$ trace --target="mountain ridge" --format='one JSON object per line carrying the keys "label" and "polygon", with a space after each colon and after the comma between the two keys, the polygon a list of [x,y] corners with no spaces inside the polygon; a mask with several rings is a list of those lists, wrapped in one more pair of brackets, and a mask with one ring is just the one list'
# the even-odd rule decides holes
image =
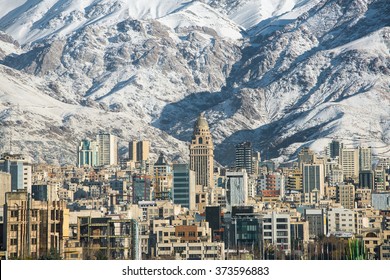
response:
{"label": "mountain ridge", "polygon": [[[1,70],[4,75],[0,91],[0,120],[4,134],[14,121],[6,112],[18,106],[19,101],[12,101],[10,89],[5,86],[15,74],[38,80],[39,86],[26,90],[30,92],[40,91],[60,102],[83,109],[83,113],[73,109],[56,116],[56,125],[46,124],[45,144],[53,157],[52,161],[74,162],[76,142],[106,128],[118,133],[122,144],[133,138],[148,137],[155,140],[154,153],[166,149],[172,154],[171,159],[185,160],[193,123],[200,112],[205,111],[215,140],[217,160],[224,164],[231,164],[234,160],[234,145],[245,140],[252,141],[265,157],[282,161],[294,156],[298,147],[309,146],[318,151],[333,137],[343,139],[349,144],[374,146],[377,156],[389,156],[390,132],[390,114],[386,109],[389,104],[390,72],[390,22],[385,15],[390,5],[385,0],[333,1],[294,1],[287,6],[283,1],[276,1],[279,8],[264,10],[268,17],[260,18],[255,8],[253,12],[257,22],[245,29],[242,23],[234,23],[234,13],[254,4],[253,0],[171,1],[172,6],[165,6],[158,0],[150,1],[150,10],[140,1],[133,2],[141,5],[132,13],[141,15],[139,19],[124,15],[127,1],[85,1],[91,11],[95,11],[96,21],[62,34],[33,29],[22,43],[22,48],[1,42],[0,47]],[[66,136],[72,142],[66,145],[60,141],[50,144],[51,131],[48,127],[70,130]],[[63,17],[68,19],[73,1],[66,2],[71,6],[52,0],[58,9],[56,15],[40,21],[49,24],[64,11]],[[19,30],[18,21],[14,21],[14,26],[5,28],[4,15],[0,20],[0,29],[6,31]],[[14,142],[23,144],[26,133],[14,133]],[[83,11],[74,22],[82,22],[89,14],[79,6],[76,11]],[[34,152],[34,157],[41,160],[45,151],[38,149]],[[230,29],[223,32],[215,28],[222,22]],[[40,118],[38,112],[31,112],[30,119]],[[39,132],[41,128],[37,125],[26,130]],[[65,147],[66,153],[56,150],[58,145]],[[194,13],[198,8],[205,12],[200,16]],[[81,127],[76,127],[83,118],[87,120]],[[91,125],[95,119],[99,119],[99,125]],[[1,139],[5,149],[7,140]],[[7,50],[1,51],[6,44]]]}

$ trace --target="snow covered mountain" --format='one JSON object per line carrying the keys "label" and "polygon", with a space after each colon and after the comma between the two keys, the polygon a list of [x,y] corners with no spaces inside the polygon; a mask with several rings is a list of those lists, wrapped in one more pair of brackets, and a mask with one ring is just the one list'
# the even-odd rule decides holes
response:
{"label": "snow covered mountain", "polygon": [[154,152],[166,151],[175,159],[186,158],[193,123],[199,112],[206,111],[215,139],[217,160],[225,164],[232,163],[234,144],[248,139],[267,157],[285,159],[295,154],[299,146],[308,145],[319,151],[334,136],[347,143],[371,145],[378,156],[390,155],[390,17],[390,2],[385,0],[270,0],[266,1],[246,0],[207,0],[199,1],[177,0],[66,0],[16,0],[12,1],[0,0],[0,133],[0,150],[7,150],[10,144],[33,156],[38,161],[59,162],[75,162],[77,144],[82,138],[91,137],[99,131],[109,131],[118,135],[123,147],[121,153],[126,154],[125,142],[138,137],[152,139]]}

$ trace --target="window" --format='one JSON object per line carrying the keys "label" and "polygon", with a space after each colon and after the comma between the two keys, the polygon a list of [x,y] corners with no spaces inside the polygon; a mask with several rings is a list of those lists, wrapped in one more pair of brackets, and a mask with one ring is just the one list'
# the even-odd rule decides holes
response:
{"label": "window", "polygon": [[189,250],[193,250],[197,251],[201,250],[201,247],[199,246],[195,247],[189,247]]}
{"label": "window", "polygon": [[11,225],[10,230],[13,231],[17,231],[18,229],[18,225]]}
{"label": "window", "polygon": [[174,250],[175,252],[179,252],[180,253],[186,250],[186,247],[175,247]]}
{"label": "window", "polygon": [[288,239],[286,238],[277,238],[277,243],[289,244],[288,243]]}
{"label": "window", "polygon": [[38,225],[36,224],[32,224],[32,231],[37,231],[38,227]]}
{"label": "window", "polygon": [[178,236],[181,237],[185,236],[184,235],[184,232],[178,232]]}
{"label": "window", "polygon": [[12,210],[10,213],[12,218],[18,217],[18,211],[16,210]]}
{"label": "window", "polygon": [[37,243],[37,239],[36,238],[32,238],[31,241],[31,242],[32,245],[36,245]]}
{"label": "window", "polygon": [[277,224],[277,229],[287,229],[287,224]]}
{"label": "window", "polygon": [[195,232],[189,232],[189,236],[191,237],[195,237],[195,235],[196,237]]}
{"label": "window", "polygon": [[169,251],[172,249],[169,247],[160,247],[159,250],[162,251]]}
{"label": "window", "polygon": [[17,241],[19,240],[15,239],[11,239],[10,241],[11,245],[16,245],[19,243]]}

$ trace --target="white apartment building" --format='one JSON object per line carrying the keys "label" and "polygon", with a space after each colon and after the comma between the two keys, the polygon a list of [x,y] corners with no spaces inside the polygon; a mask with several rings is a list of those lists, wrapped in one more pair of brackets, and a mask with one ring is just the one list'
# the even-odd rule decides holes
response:
{"label": "white apartment building", "polygon": [[327,216],[328,224],[328,233],[336,232],[341,231],[346,232],[355,233],[355,213],[353,210],[341,208],[330,208],[328,211],[328,218]]}
{"label": "white apartment building", "polygon": [[263,232],[262,241],[265,247],[269,244],[276,246],[279,250],[283,250],[287,253],[289,253],[291,249],[290,238],[291,233],[290,230],[290,214],[284,214],[273,212],[272,213],[264,215],[262,222]]}

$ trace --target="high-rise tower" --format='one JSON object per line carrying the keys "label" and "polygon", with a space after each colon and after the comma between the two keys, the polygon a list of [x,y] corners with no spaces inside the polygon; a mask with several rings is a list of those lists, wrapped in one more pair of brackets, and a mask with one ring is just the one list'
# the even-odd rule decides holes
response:
{"label": "high-rise tower", "polygon": [[372,156],[371,147],[359,147],[359,171],[363,171],[372,170]]}
{"label": "high-rise tower", "polygon": [[249,142],[245,142],[238,144],[236,147],[236,167],[239,168],[244,168],[248,174],[253,174],[254,169],[253,162],[253,155],[252,144]]}
{"label": "high-rise tower", "polygon": [[118,163],[118,154],[117,137],[113,135],[105,133],[101,133],[97,135],[97,140],[96,140],[98,147],[98,161],[100,166],[108,165],[117,165]]}
{"label": "high-rise tower", "polygon": [[93,167],[99,165],[99,151],[98,146],[96,141],[94,141],[84,140],[86,139],[82,140],[78,148],[78,167],[80,167],[86,165]]}
{"label": "high-rise tower", "polygon": [[0,171],[6,172],[11,174],[11,191],[25,190],[29,193],[31,193],[32,178],[32,167],[30,158],[21,154],[6,153],[0,156]]}
{"label": "high-rise tower", "polygon": [[214,187],[213,170],[214,152],[214,148],[210,131],[207,120],[202,112],[195,123],[193,134],[191,143],[189,147],[190,151],[190,169],[195,171],[195,183],[198,185],[202,185],[205,189]]}
{"label": "high-rise tower", "polygon": [[146,140],[140,141],[136,141],[134,140],[129,142],[129,160],[131,161],[135,161],[140,162],[145,161],[149,159],[150,141]]}

